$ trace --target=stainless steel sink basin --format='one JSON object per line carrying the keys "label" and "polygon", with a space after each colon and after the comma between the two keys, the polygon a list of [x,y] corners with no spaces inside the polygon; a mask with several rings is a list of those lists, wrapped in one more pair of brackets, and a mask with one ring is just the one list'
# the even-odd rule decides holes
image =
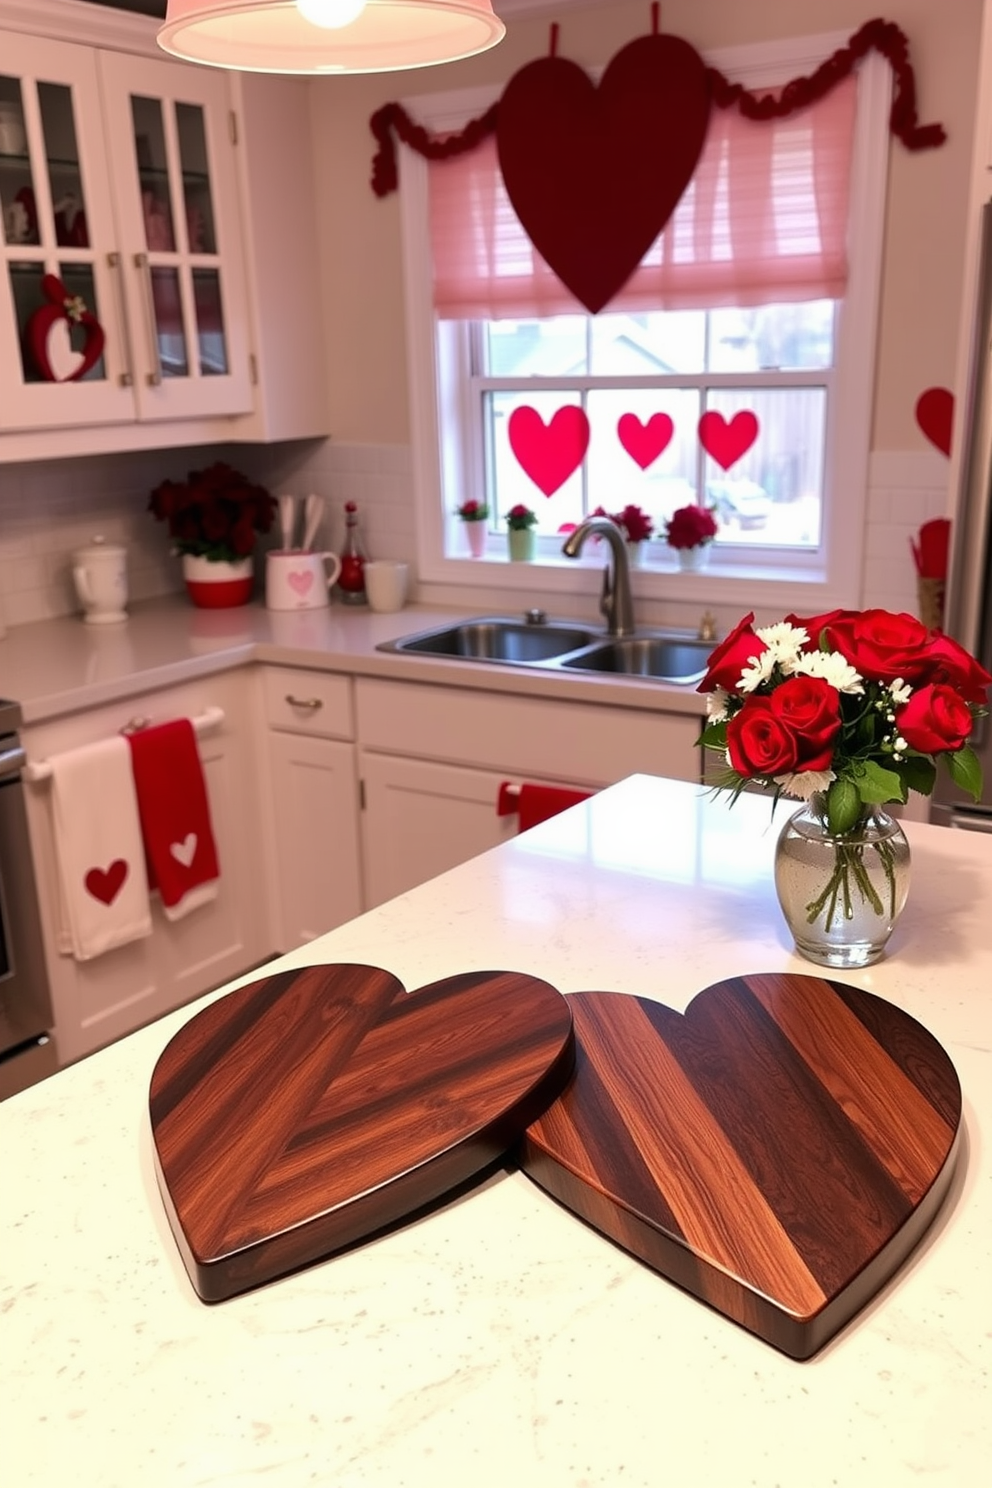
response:
{"label": "stainless steel sink basin", "polygon": [[562,659],[562,668],[590,672],[624,674],[683,684],[697,682],[705,675],[708,659],[714,643],[693,638],[645,635],[610,640]]}
{"label": "stainless steel sink basin", "polygon": [[540,663],[575,651],[603,638],[602,631],[549,622],[532,622],[499,618],[463,622],[382,644],[378,649],[396,652],[516,664]]}

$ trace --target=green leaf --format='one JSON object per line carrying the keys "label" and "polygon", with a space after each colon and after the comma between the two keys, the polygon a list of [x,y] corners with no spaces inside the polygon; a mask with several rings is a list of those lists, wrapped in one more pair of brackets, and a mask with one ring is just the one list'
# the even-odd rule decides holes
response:
{"label": "green leaf", "polygon": [[861,813],[861,799],[857,786],[850,779],[842,778],[836,780],[831,784],[827,793],[827,822],[830,832],[835,835],[843,834],[855,826]]}
{"label": "green leaf", "polygon": [[976,802],[980,799],[982,791],[983,776],[981,763],[973,749],[967,745],[958,751],[943,754],[941,757],[946,760],[949,773],[955,785],[972,796]]}
{"label": "green leaf", "polygon": [[708,724],[704,727],[697,741],[698,744],[705,748],[716,749],[726,749],[726,721],[716,721]]}
{"label": "green leaf", "polygon": [[872,759],[863,762],[858,770],[856,778],[856,788],[862,802],[866,804],[880,804],[896,800],[904,802],[906,798],[906,788],[902,775]]}
{"label": "green leaf", "polygon": [[900,773],[907,788],[927,796],[932,793],[936,777],[936,769],[931,759],[920,755],[906,755],[900,766]]}

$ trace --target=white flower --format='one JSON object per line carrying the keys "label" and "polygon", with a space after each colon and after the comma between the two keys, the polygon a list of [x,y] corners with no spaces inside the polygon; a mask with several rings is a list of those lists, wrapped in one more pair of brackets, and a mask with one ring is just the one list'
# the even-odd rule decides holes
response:
{"label": "white flower", "polygon": [[888,690],[891,697],[893,706],[902,706],[907,702],[912,694],[912,689],[901,677],[896,679],[889,685]]}
{"label": "white flower", "polygon": [[840,652],[806,652],[799,658],[795,669],[797,673],[825,680],[839,692],[850,693],[864,693],[861,676]]}
{"label": "white flower", "polygon": [[717,686],[712,692],[706,695],[706,711],[709,721],[714,722],[722,721],[727,715],[728,692]]}
{"label": "white flower", "polygon": [[788,795],[807,801],[815,794],[825,792],[836,777],[832,770],[826,771],[806,771],[774,777],[774,782]]}
{"label": "white flower", "polygon": [[737,685],[737,691],[744,694],[748,694],[752,692],[762,683],[770,679],[776,663],[776,657],[774,652],[770,647],[759,656],[748,658],[749,664],[743,671]]}
{"label": "white flower", "polygon": [[772,655],[772,664],[777,663],[785,674],[794,671],[803,647],[808,641],[808,633],[805,628],[793,626],[787,622],[783,621],[770,626],[757,628],[755,633],[769,647],[764,656]]}

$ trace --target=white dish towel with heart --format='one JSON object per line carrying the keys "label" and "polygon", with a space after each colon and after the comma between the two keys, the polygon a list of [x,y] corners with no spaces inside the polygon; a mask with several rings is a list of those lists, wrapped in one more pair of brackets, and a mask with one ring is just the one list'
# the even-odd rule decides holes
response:
{"label": "white dish towel with heart", "polygon": [[59,896],[58,951],[83,962],[152,933],[148,883],[130,755],[125,738],[115,737],[60,754],[51,760],[51,795]]}
{"label": "white dish towel with heart", "polygon": [[159,891],[165,916],[174,921],[218,897],[219,866],[206,786],[194,728],[188,719],[178,719],[127,735],[151,889]]}

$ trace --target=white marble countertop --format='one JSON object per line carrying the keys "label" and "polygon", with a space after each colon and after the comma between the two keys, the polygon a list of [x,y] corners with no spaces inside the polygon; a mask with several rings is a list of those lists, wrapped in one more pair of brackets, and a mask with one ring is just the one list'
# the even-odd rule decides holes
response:
{"label": "white marble countertop", "polygon": [[607,702],[612,706],[701,715],[700,698],[693,687],[611,675],[591,675],[415,655],[396,655],[375,650],[380,643],[464,618],[468,611],[414,605],[394,614],[376,614],[364,607],[349,608],[336,603],[319,610],[282,613],[269,611],[259,603],[228,610],[198,610],[182,595],[133,605],[125,623],[111,626],[88,626],[76,615],[12,628],[0,642],[0,696],[18,701],[27,725],[257,661],[573,701]]}
{"label": "white marble countertop", "polygon": [[[0,1307],[4,1380],[0,1396],[0,1456],[7,1488],[192,1488],[197,1485],[360,1488],[909,1488],[984,1488],[992,1455],[992,938],[992,842],[984,836],[908,823],[914,858],[910,903],[879,965],[843,978],[902,1005],[940,1039],[962,1080],[966,1140],[947,1201],[915,1254],[872,1302],[808,1364],[795,1363],[684,1294],[589,1230],[509,1166],[468,1194],[379,1240],[214,1308],[196,1299],[172,1238],[152,1174],[147,1087],[156,1056],[193,1010],[177,1012],[0,1105]],[[793,956],[770,882],[774,829],[764,799],[712,800],[698,787],[635,776],[525,835],[353,921],[279,963],[359,961],[388,967],[411,988],[458,970],[510,968],[545,977],[564,992],[608,988],[660,999],[681,1010],[701,987],[734,973],[810,968]]]}

